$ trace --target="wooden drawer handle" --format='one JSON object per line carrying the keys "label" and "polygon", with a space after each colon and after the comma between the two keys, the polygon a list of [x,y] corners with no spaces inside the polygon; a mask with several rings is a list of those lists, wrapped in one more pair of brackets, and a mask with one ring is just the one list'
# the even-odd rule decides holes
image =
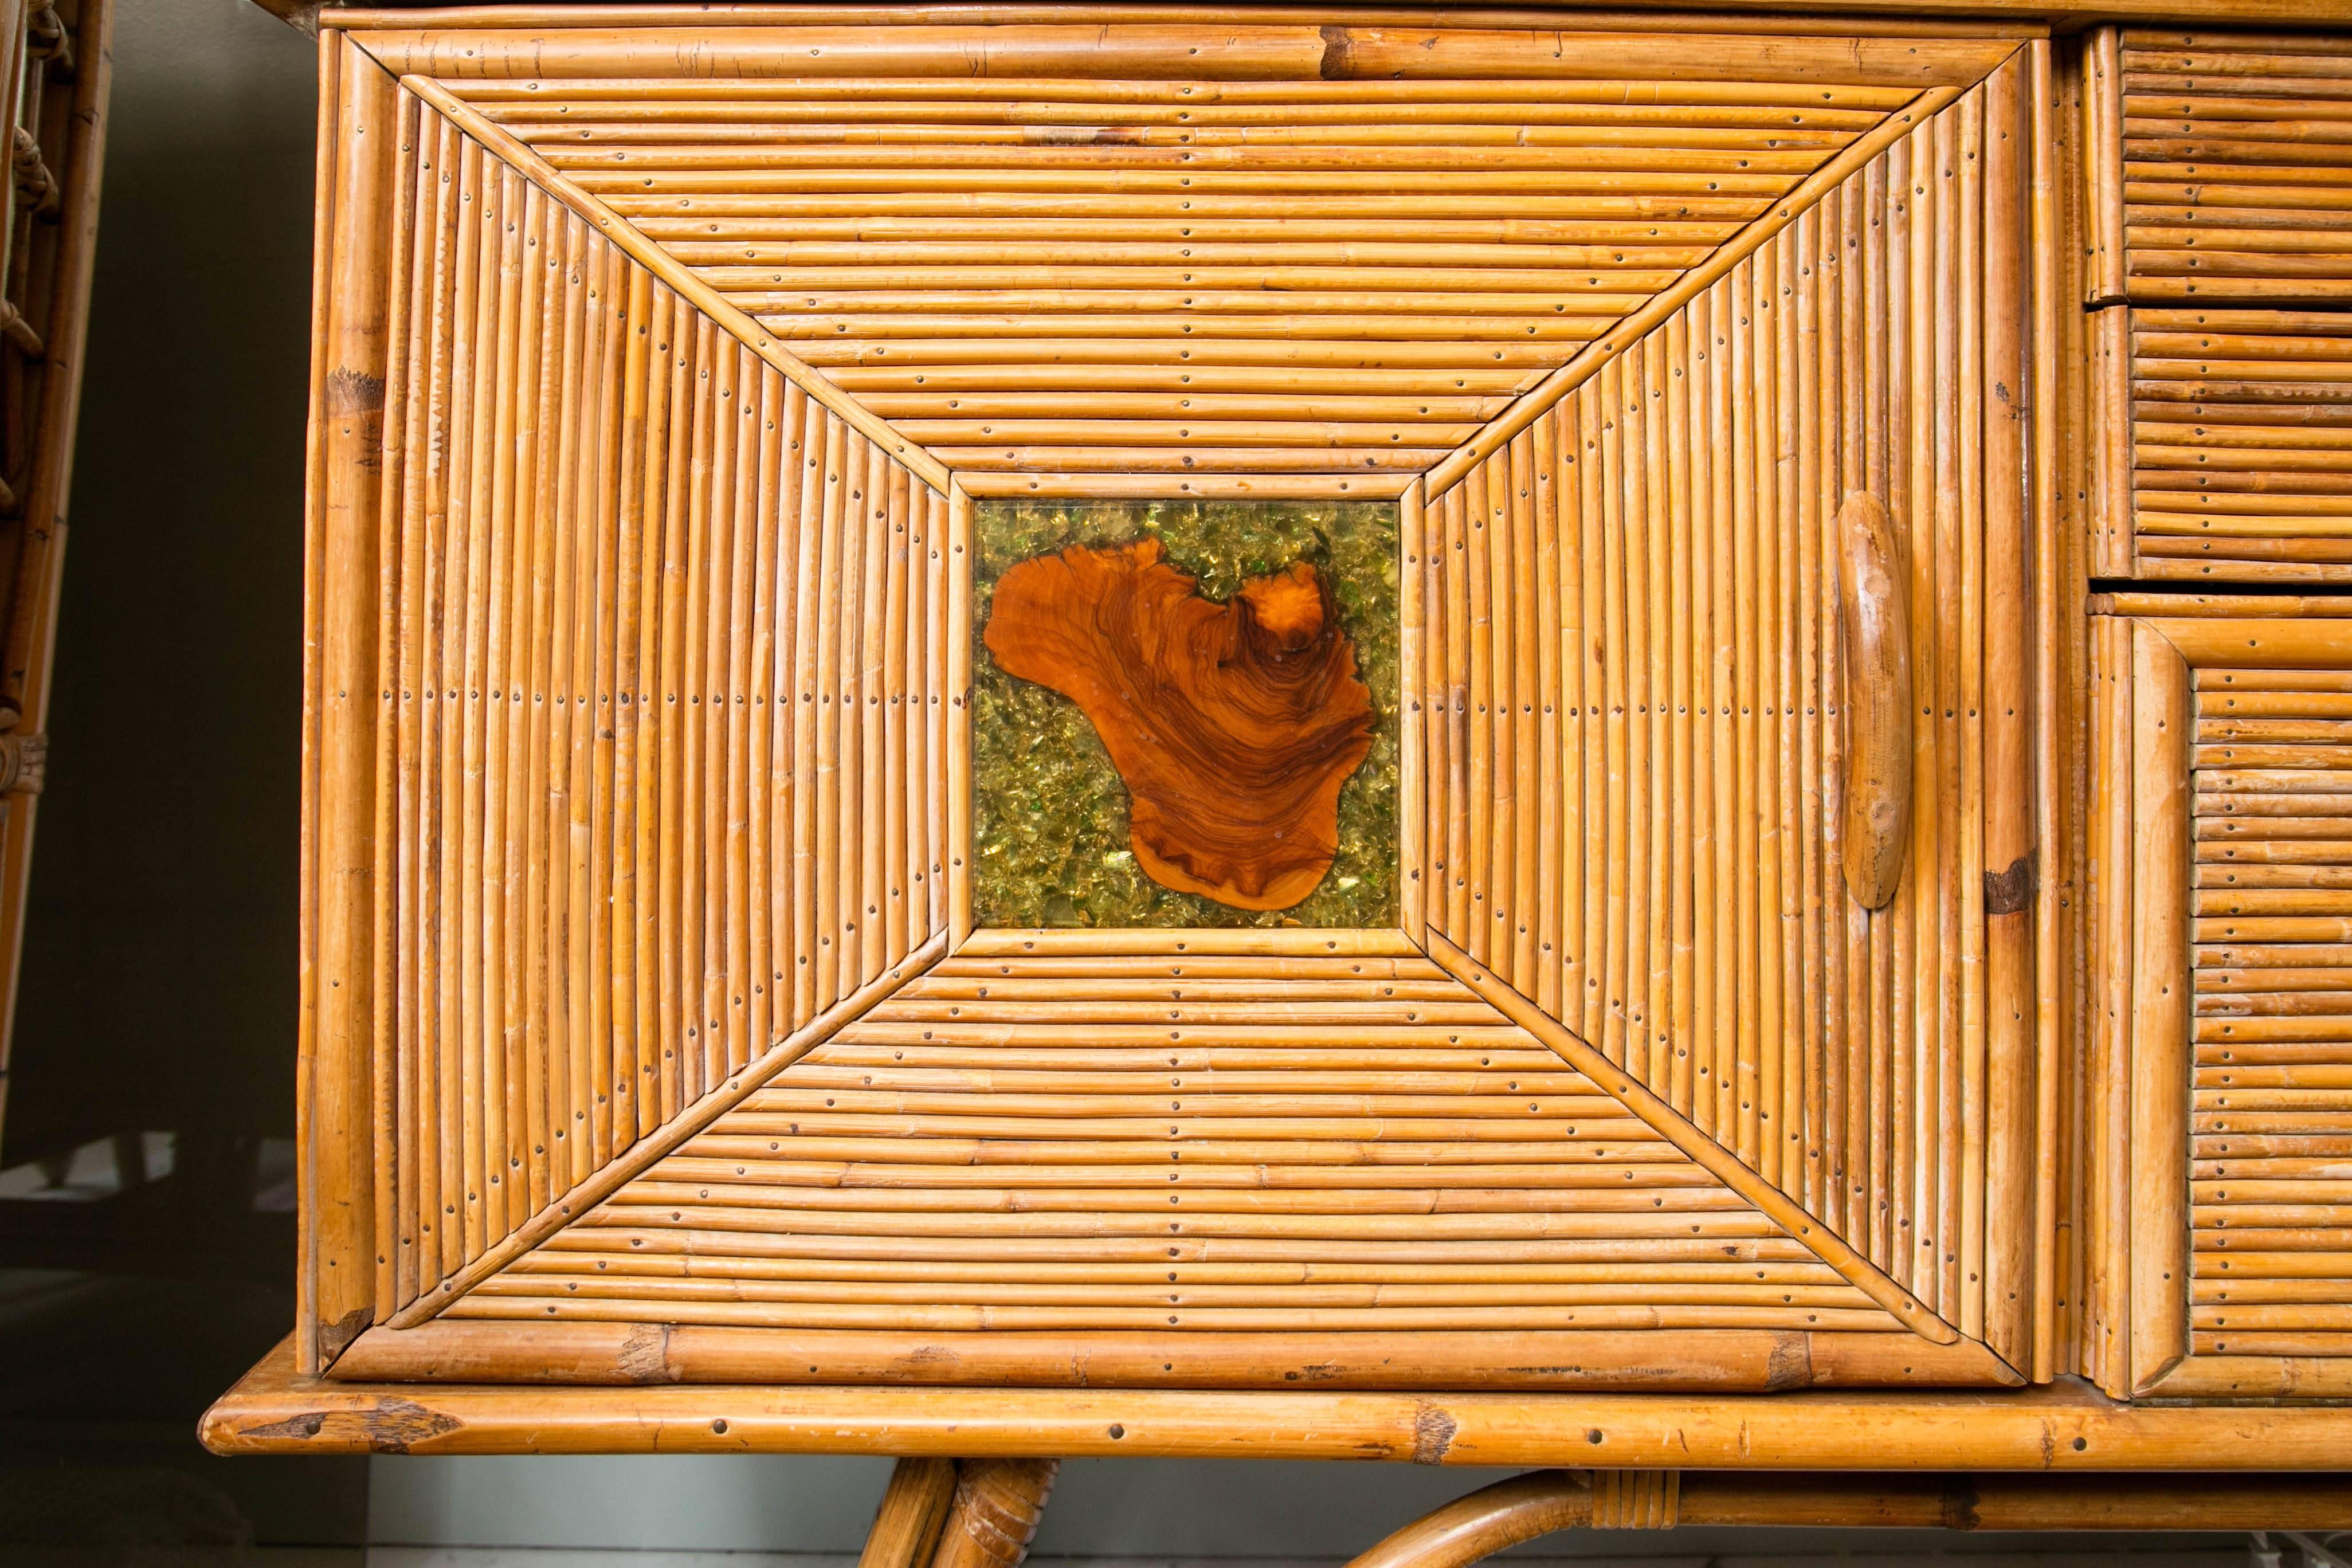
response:
{"label": "wooden drawer handle", "polygon": [[1864,909],[1879,909],[1893,898],[1901,880],[1909,836],[1913,743],[1910,605],[1902,551],[1885,505],[1870,493],[1856,490],[1846,497],[1838,513],[1842,622],[1843,637],[1845,766],[1843,874],[1850,893]]}

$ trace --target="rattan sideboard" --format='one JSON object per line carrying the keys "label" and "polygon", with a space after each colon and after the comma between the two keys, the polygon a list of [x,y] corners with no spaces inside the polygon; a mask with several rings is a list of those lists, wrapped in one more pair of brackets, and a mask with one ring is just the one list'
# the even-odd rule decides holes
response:
{"label": "rattan sideboard", "polygon": [[308,555],[301,1316],[290,1342],[206,1419],[222,1450],[804,1447],[958,1457],[1225,1452],[1657,1469],[2334,1469],[2351,1445],[2352,1040],[2352,36],[2328,5],[1571,10],[1031,5],[324,9]]}

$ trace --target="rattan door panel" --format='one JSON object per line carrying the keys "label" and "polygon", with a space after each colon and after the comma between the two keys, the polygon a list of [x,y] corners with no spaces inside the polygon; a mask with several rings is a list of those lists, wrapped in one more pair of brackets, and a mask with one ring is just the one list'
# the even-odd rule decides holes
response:
{"label": "rattan door panel", "polygon": [[[427,16],[331,34],[312,546],[311,917],[306,938],[306,1354],[351,1375],[1167,1384],[1667,1387],[2013,1383],[2051,1361],[2038,1172],[2058,1130],[2040,1106],[2030,575],[2033,175],[2047,131],[2030,29],[1704,24],[1534,34],[1444,26],[597,23],[587,12],[530,33]],[[1393,926],[975,930],[973,706],[981,506],[1096,500],[1392,505],[1399,679],[1370,700],[1394,735]],[[1883,519],[1907,668],[1887,890],[1849,888],[1850,709],[1887,695],[1848,644],[1854,516]]]}
{"label": "rattan door panel", "polygon": [[2347,1215],[2338,1152],[2347,1138],[2345,940],[2343,752],[2336,710],[2352,677],[2352,624],[2334,601],[2214,597],[2172,604],[2145,594],[2112,603],[2121,614],[2095,619],[2097,690],[2094,824],[2116,857],[2094,900],[2090,1146],[2102,1152],[2092,1205],[2091,1367],[2112,1390],[2178,1395],[2326,1394],[2344,1392],[2352,1297],[2342,1261]]}

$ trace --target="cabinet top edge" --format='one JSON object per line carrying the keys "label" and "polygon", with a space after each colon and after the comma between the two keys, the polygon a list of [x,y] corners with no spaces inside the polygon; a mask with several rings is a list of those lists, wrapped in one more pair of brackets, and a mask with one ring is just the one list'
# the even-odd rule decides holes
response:
{"label": "cabinet top edge", "polygon": [[589,28],[693,26],[712,27],[866,26],[882,27],[1110,26],[1315,30],[1332,26],[1479,32],[1562,29],[1667,33],[1701,22],[1718,33],[1798,34],[1825,30],[1922,37],[2027,37],[2045,36],[2053,20],[2211,23],[2223,19],[2316,24],[2344,18],[2341,0],[2227,0],[2200,15],[2174,0],[1813,0],[1800,8],[1762,0],[1618,0],[1606,7],[1452,8],[1395,5],[1205,5],[1131,0],[1127,4],[1043,3],[848,5],[822,4],[644,4],[627,0],[582,0],[575,4],[496,0],[463,6],[299,5],[299,0],[255,0],[294,25],[351,31]]}
{"label": "cabinet top edge", "polygon": [[1380,5],[1234,5],[1036,3],[862,5],[812,4],[639,4],[611,0],[552,5],[541,0],[492,0],[465,7],[300,5],[298,0],[255,0],[289,21],[340,29],[607,26],[659,26],[690,18],[702,26],[1011,26],[1137,24],[1285,26],[1416,26],[1476,30],[1615,27],[1661,32],[1701,19],[1741,31],[1799,32],[1830,23],[1847,29],[1866,21],[1912,33],[1954,31],[2023,37],[2114,22],[2211,29],[2266,26],[2313,27],[2352,23],[2345,0],[1811,0],[1794,6],[1773,0],[1617,0],[1609,7],[1444,7]]}

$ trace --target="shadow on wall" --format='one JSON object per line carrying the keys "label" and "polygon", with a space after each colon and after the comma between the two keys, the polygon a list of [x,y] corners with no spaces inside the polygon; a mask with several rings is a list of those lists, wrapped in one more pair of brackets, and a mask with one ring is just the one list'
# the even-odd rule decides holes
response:
{"label": "shadow on wall", "polygon": [[[887,1472],[887,1462],[859,1458],[383,1458],[373,1460],[369,1568],[756,1568],[733,1553],[789,1552],[818,1558],[773,1556],[776,1568],[847,1568],[855,1560]],[[1341,1562],[1429,1509],[1512,1472],[1340,1463],[1097,1460],[1066,1464],[1037,1536],[1032,1563],[1043,1568],[1082,1563],[1158,1568],[1193,1564],[1242,1568]],[[1850,1568],[1943,1562],[2149,1568],[2246,1568],[2243,1536],[1960,1535],[1935,1531],[1696,1529],[1671,1532],[1606,1531],[1549,1537],[1509,1554],[1515,1559],[1640,1563],[1645,1568],[1728,1568],[1835,1561]]]}
{"label": "shadow on wall", "polygon": [[114,92],[62,608],[49,778],[38,830],[13,1074],[0,1168],[0,1563],[131,1562],[171,1548],[267,1541],[356,1544],[364,1530],[365,1462],[243,1464],[207,1458],[193,1442],[193,1423],[209,1398],[285,1332],[292,1317],[293,1216],[278,1178],[292,1130],[302,418],[306,384],[315,51],[310,42],[242,0],[127,0],[117,7]]}

